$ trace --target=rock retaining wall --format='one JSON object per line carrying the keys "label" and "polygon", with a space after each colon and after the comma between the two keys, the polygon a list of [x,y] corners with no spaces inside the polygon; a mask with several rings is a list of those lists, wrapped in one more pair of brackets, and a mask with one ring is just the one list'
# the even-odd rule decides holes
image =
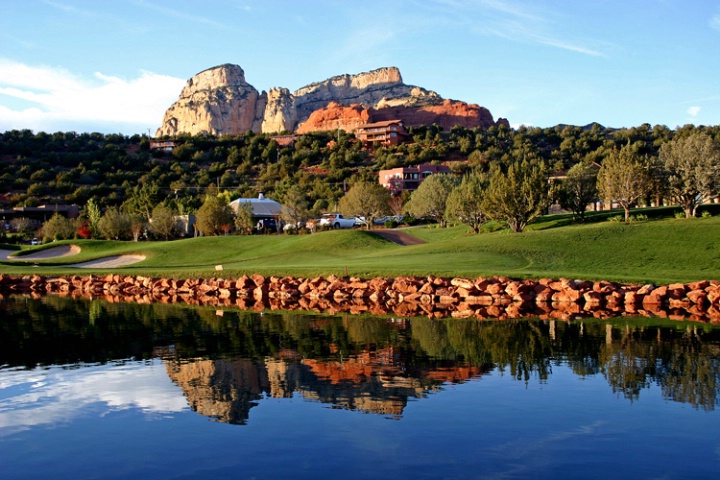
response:
{"label": "rock retaining wall", "polygon": [[355,314],[369,313],[374,315],[427,316],[431,318],[490,318],[503,319],[529,316],[568,319],[578,316],[610,317],[625,314],[665,317],[680,320],[720,323],[720,281],[708,281],[662,285],[631,285],[600,281],[596,282],[563,279],[515,280],[506,277],[476,278],[407,277],[366,279],[330,276],[313,278],[245,276],[235,279],[162,279],[139,276],[94,276],[48,277],[36,275],[19,277],[0,274],[0,292],[66,295],[142,303],[159,302],[168,303],[177,302],[218,306],[237,306],[244,309],[308,310],[333,314],[344,312]]}

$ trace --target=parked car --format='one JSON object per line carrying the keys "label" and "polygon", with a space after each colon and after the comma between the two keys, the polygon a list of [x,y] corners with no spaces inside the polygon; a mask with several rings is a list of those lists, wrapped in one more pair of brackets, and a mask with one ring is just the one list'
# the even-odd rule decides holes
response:
{"label": "parked car", "polygon": [[338,213],[334,213],[330,214],[323,214],[320,220],[320,226],[323,227],[331,226],[333,228],[351,228],[355,226],[355,218],[347,218]]}
{"label": "parked car", "polygon": [[41,240],[37,238],[33,238],[30,242],[31,245],[38,245],[42,244],[42,242]]}
{"label": "parked car", "polygon": [[384,225],[386,222],[394,220],[398,223],[401,223],[404,217],[401,215],[396,215],[394,216],[387,216],[379,218],[373,219],[373,223],[377,225]]}

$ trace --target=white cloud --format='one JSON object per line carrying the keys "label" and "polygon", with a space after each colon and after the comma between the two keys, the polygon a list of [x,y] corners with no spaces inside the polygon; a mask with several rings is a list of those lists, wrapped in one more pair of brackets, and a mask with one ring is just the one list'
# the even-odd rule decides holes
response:
{"label": "white cloud", "polygon": [[709,25],[714,29],[720,31],[720,14],[716,14],[718,15],[713,16],[709,22]]}
{"label": "white cloud", "polygon": [[[42,66],[31,66],[9,60],[0,59],[0,131],[26,128],[45,131],[76,130],[62,125],[94,124],[119,125],[136,129],[133,133],[138,133],[151,126],[159,126],[165,111],[177,98],[184,84],[185,80],[141,70],[138,77],[129,80],[97,72],[93,78],[84,78],[61,68]],[[23,102],[26,106],[22,108],[9,106],[9,102],[3,102],[3,95]]]}
{"label": "white cloud", "polygon": [[687,109],[686,113],[692,117],[696,117],[699,113],[701,109],[701,107],[697,106],[692,106]]}
{"label": "white cloud", "polygon": [[510,40],[534,43],[586,55],[598,57],[607,57],[606,54],[596,49],[585,46],[586,40],[560,38],[558,32],[563,30],[557,26],[560,22],[553,19],[552,15],[541,15],[532,11],[532,9],[516,4],[499,0],[477,0],[473,2],[465,2],[457,0],[435,0],[445,7],[450,6],[458,19],[477,32]]}

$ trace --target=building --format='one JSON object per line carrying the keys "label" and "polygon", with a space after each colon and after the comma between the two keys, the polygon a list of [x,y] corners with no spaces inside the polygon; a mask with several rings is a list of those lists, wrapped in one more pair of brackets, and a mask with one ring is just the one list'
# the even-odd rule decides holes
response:
{"label": "building", "polygon": [[438,165],[426,163],[417,166],[409,167],[402,167],[386,170],[381,170],[378,175],[380,184],[386,188],[394,192],[413,191],[417,189],[424,179],[433,174],[444,174],[451,173],[450,168],[444,165]]}
{"label": "building", "polygon": [[167,140],[151,140],[149,143],[149,148],[151,151],[160,150],[167,152],[171,152],[177,144],[173,141]]}
{"label": "building", "polygon": [[241,204],[249,204],[252,208],[252,216],[255,221],[263,220],[273,220],[278,221],[282,205],[280,203],[265,197],[261,192],[257,198],[241,198],[231,201],[229,205],[237,215],[239,211]]}
{"label": "building", "polygon": [[409,136],[403,124],[403,120],[389,120],[387,121],[372,123],[360,126],[355,131],[355,137],[365,144],[371,144],[377,142],[383,145],[396,145],[405,141]]}

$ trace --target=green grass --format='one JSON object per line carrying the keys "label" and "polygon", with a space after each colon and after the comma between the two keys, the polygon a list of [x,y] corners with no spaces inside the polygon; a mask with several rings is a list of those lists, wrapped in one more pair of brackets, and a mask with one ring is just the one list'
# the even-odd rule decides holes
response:
{"label": "green grass", "polygon": [[[665,219],[627,224],[599,221],[582,225],[571,224],[562,216],[546,216],[533,223],[532,228],[520,235],[503,230],[471,235],[465,225],[443,229],[432,227],[412,227],[405,231],[425,240],[426,244],[410,246],[395,245],[370,232],[358,230],[326,231],[314,235],[278,236],[242,236],[208,237],[167,242],[122,242],[88,241],[56,242],[42,248],[71,243],[83,248],[79,255],[25,263],[0,262],[0,272],[16,274],[98,274],[115,273],[137,275],[176,277],[234,276],[248,274],[313,276],[318,275],[394,276],[401,275],[481,276],[504,275],[516,278],[559,277],[614,281],[667,283],[720,278],[720,217],[700,218],[687,220]],[[120,254],[144,254],[147,258],[143,262],[119,269],[93,270],[68,268],[69,264]],[[215,271],[215,265],[223,265],[223,272]],[[22,251],[37,251],[36,246]]]}

